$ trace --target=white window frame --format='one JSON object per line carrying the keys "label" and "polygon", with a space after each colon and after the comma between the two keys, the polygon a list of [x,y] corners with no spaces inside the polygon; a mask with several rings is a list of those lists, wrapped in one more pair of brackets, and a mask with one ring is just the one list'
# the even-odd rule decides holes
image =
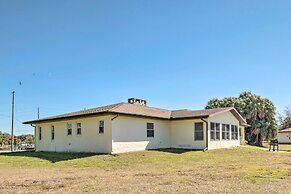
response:
{"label": "white window frame", "polygon": [[[194,124],[194,140],[197,141],[204,141],[204,123],[202,122],[197,122],[195,123]],[[202,124],[202,131],[198,131],[197,131],[196,126],[196,124]],[[197,139],[196,131],[197,132],[201,132],[200,133],[202,132],[202,139]]]}
{"label": "white window frame", "polygon": [[221,126],[222,131],[222,135],[221,139],[223,140],[227,140],[227,135],[226,128],[226,124],[222,124],[222,128]]}
{"label": "white window frame", "polygon": [[[154,123],[150,122],[148,122],[146,123],[147,127],[147,138],[154,138],[155,136],[155,128]],[[149,136],[148,132],[150,132],[148,131],[152,132],[152,136]],[[152,128],[149,128],[149,123],[151,125],[152,123]]]}
{"label": "white window frame", "polygon": [[[225,123],[221,124],[221,128],[222,132],[221,135],[222,133],[221,138],[223,140],[230,140],[230,129],[231,127],[230,126],[232,125],[228,124],[223,124]],[[225,133],[225,138],[223,138],[223,133]]]}
{"label": "white window frame", "polygon": [[[100,134],[104,134],[105,132],[105,121],[104,120],[100,120],[99,122],[98,133]],[[102,129],[102,130],[101,131],[101,129]]]}
{"label": "white window frame", "polygon": [[[221,139],[220,130],[221,132],[221,123],[211,122],[210,125],[210,141],[220,141]],[[211,133],[214,133],[214,140],[211,136]],[[212,129],[212,124],[214,125],[214,129]],[[219,134],[218,138],[217,139],[217,134]],[[218,130],[217,128],[218,126]]]}
{"label": "white window frame", "polygon": [[[76,125],[76,130],[77,128],[76,133],[77,135],[81,135],[82,133],[82,126],[81,122],[78,122]],[[80,129],[80,133],[78,133],[79,131]]]}
{"label": "white window frame", "polygon": [[[72,136],[73,130],[73,125],[71,123],[67,123],[67,136]],[[71,131],[69,135],[69,128],[70,130]],[[71,127],[69,127],[69,126],[70,126]]]}
{"label": "white window frame", "polygon": [[227,140],[230,140],[231,138],[231,125],[229,124],[227,124],[225,125],[229,127],[227,128],[226,129],[227,134],[226,132],[227,135]]}
{"label": "white window frame", "polygon": [[238,130],[238,126],[236,125],[231,125],[231,139],[234,140],[238,140],[239,138]]}

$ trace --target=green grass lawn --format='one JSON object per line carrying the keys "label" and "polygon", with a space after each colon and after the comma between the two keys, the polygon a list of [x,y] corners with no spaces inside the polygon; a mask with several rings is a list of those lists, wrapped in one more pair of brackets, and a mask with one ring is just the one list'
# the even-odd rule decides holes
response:
{"label": "green grass lawn", "polygon": [[46,153],[24,152],[0,154],[0,193],[37,193],[42,191],[47,192],[55,192],[59,193],[63,192],[84,193],[88,192],[101,193],[220,193],[291,193],[291,153],[275,153],[260,149],[249,147],[243,147],[232,149],[223,149],[204,152],[200,151],[166,150],[138,152],[121,154],[116,156],[108,155],[81,154],[59,153]]}
{"label": "green grass lawn", "polygon": [[291,152],[291,144],[280,144],[279,146],[279,150],[284,151]]}

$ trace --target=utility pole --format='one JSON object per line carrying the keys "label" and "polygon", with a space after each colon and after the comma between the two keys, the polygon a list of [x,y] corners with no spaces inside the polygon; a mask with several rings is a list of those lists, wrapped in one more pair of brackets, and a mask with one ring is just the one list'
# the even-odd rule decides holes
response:
{"label": "utility pole", "polygon": [[11,152],[15,151],[14,150],[14,105],[15,95],[15,91],[13,91],[12,94],[12,124],[11,139]]}
{"label": "utility pole", "polygon": [[40,119],[40,108],[38,106],[38,119]]}

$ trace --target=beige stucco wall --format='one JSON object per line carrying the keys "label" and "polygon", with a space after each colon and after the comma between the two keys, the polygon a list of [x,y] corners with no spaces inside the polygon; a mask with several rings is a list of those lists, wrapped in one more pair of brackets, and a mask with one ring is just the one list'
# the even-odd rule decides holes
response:
{"label": "beige stucco wall", "polygon": [[[150,119],[135,117],[120,116],[112,121],[112,149],[113,153],[120,153],[125,152],[146,150],[148,149],[169,148],[170,146],[170,121],[166,120]],[[148,138],[147,135],[147,123],[154,123],[154,137]]]}
{"label": "beige stucco wall", "polygon": [[[67,152],[87,152],[106,153],[110,153],[112,149],[111,140],[112,135],[111,132],[111,116],[98,116],[100,117],[86,118],[62,121],[47,123],[43,123],[36,125],[36,151]],[[105,121],[105,127],[104,134],[99,134],[99,121],[101,120]],[[80,122],[82,126],[82,134],[77,136],[77,131],[76,124]],[[67,123],[71,123],[73,128],[72,131],[72,135],[67,135]],[[55,138],[53,141],[51,138],[51,126],[54,125],[55,131]],[[42,127],[42,138],[43,139],[39,140],[39,127]]]}
{"label": "beige stucco wall", "polygon": [[[171,147],[174,148],[193,149],[204,149],[206,146],[206,123],[199,119],[191,119],[187,120],[181,120],[171,121]],[[194,138],[194,134],[195,122],[203,122],[204,134],[204,140],[202,141],[195,141]]]}
{"label": "beige stucco wall", "polygon": [[[239,128],[239,122],[236,118],[232,113],[228,111],[229,112],[222,113],[215,115],[212,116],[208,118],[209,123],[208,121],[209,129],[208,134],[209,140],[208,149],[226,148],[239,146],[240,144],[240,137],[238,133],[238,140],[223,140],[221,139],[222,135],[221,124],[220,127],[220,140],[210,140],[210,123],[213,122],[223,124],[237,125]],[[231,129],[230,131],[230,138],[231,136]]]}
{"label": "beige stucco wall", "polygon": [[[78,152],[119,153],[133,151],[138,151],[151,149],[166,148],[202,149],[206,148],[206,123],[199,119],[177,120],[166,120],[145,118],[124,116],[121,115],[112,120],[116,115],[106,116],[97,116],[89,118],[75,119],[46,123],[41,123],[36,126],[36,151]],[[230,124],[239,126],[239,121],[229,112],[225,112],[208,118],[208,142],[208,148],[210,149],[234,147],[240,145],[240,137],[236,140],[230,140],[210,141],[210,122],[216,122],[226,124]],[[204,137],[203,141],[194,140],[195,122],[202,122],[204,126]],[[152,139],[147,137],[147,122],[154,123],[154,131],[155,135]],[[105,120],[105,134],[99,134],[99,120]],[[76,125],[78,122],[82,123],[82,135],[76,135]],[[67,125],[69,122],[73,125],[73,132],[71,136],[67,136]],[[55,140],[51,140],[51,127],[53,124],[55,128]],[[39,142],[39,127],[42,126],[42,140]]]}
{"label": "beige stucco wall", "polygon": [[289,133],[278,133],[278,142],[281,143],[291,143],[291,132]]}

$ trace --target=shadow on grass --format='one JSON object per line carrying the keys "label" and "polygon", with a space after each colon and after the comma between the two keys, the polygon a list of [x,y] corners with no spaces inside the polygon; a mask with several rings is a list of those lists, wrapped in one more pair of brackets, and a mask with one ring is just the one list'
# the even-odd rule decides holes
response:
{"label": "shadow on grass", "polygon": [[182,149],[168,148],[164,148],[166,149],[162,149],[152,150],[155,151],[166,152],[168,153],[181,154],[189,152],[198,151],[204,151],[202,150],[187,149]]}
{"label": "shadow on grass", "polygon": [[26,151],[22,151],[20,152],[16,152],[0,153],[0,156],[13,156],[28,157],[37,158],[49,161],[52,163],[77,159],[82,158],[99,155],[103,155],[105,154],[89,153],[68,153],[50,152],[44,152]]}
{"label": "shadow on grass", "polygon": [[291,152],[291,150],[279,149],[279,151],[287,152]]}

